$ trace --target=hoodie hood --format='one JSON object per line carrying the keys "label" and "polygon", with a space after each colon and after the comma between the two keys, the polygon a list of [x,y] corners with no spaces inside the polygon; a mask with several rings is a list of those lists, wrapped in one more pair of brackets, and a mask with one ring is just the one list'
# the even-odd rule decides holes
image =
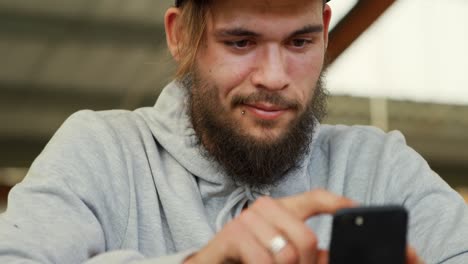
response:
{"label": "hoodie hood", "polygon": [[189,98],[188,91],[177,82],[173,81],[163,89],[153,109],[154,113],[148,116],[151,122],[149,124],[155,138],[163,147],[168,152],[185,168],[193,175],[211,183],[224,185],[231,180],[220,170],[218,165],[202,154],[204,150],[198,143],[198,139],[191,122],[188,112],[189,103],[188,102]]}
{"label": "hoodie hood", "polygon": [[285,194],[291,195],[291,190],[298,193],[308,190],[310,185],[307,170],[309,158],[302,161],[301,167],[285,176],[287,180],[274,187],[262,189],[255,189],[244,186],[238,186],[232,180],[216,162],[203,155],[206,150],[200,145],[188,114],[189,98],[187,90],[174,80],[164,88],[160,95],[158,100],[153,108],[140,109],[157,142],[183,167],[194,177],[198,185],[199,191],[207,209],[207,214],[217,213],[211,216],[216,219],[214,224],[218,230],[231,219],[240,213],[245,206],[255,201],[258,197],[267,195],[275,197],[279,197]]}

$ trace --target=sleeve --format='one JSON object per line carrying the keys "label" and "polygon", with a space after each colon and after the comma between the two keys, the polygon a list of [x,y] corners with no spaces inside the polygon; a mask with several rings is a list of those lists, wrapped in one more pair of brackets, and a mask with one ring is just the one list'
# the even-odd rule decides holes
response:
{"label": "sleeve", "polygon": [[415,247],[419,255],[428,263],[468,263],[468,208],[463,198],[446,183],[429,166],[423,158],[406,144],[402,134],[393,132],[390,135],[386,143],[388,152],[382,154],[387,157],[382,161],[391,161],[391,164],[381,164],[380,168],[387,167],[386,173],[390,173],[386,178],[391,180],[386,186],[386,200],[398,201],[406,207],[410,213],[409,218],[409,230],[408,239],[411,246]]}
{"label": "sleeve", "polygon": [[125,175],[127,167],[123,146],[112,127],[106,124],[99,115],[91,111],[82,111],[73,115],[63,124],[31,167],[24,181],[13,188],[9,194],[7,211],[0,216],[0,263],[149,263],[182,263],[193,251],[181,252],[175,255],[152,259],[146,259],[140,252],[121,249],[127,225],[131,183]]}

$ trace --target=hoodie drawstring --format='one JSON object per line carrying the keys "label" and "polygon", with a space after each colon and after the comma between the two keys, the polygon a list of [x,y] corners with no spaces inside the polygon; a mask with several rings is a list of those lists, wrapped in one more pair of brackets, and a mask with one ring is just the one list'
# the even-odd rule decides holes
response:
{"label": "hoodie drawstring", "polygon": [[[240,214],[245,205],[250,202],[254,202],[258,197],[262,196],[269,195],[269,192],[265,190],[253,190],[249,187],[238,187],[229,196],[225,205],[218,214],[216,221],[216,231],[218,232],[223,228],[224,224],[231,220],[236,216]],[[232,210],[234,214],[231,214]]]}

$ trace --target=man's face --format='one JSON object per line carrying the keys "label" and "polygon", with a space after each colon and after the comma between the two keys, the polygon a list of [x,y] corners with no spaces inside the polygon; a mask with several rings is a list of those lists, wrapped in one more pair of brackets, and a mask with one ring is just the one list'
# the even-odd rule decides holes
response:
{"label": "man's face", "polygon": [[191,91],[191,103],[190,112],[194,128],[200,140],[210,155],[222,165],[235,181],[258,187],[275,184],[283,177],[286,172],[296,167],[302,156],[307,152],[315,122],[313,117],[320,118],[324,113],[324,94],[320,85],[326,42],[326,32],[330,13],[328,7],[323,11],[321,0],[300,0],[293,3],[289,0],[225,0],[214,2],[207,17],[207,27],[205,40],[197,56],[195,68],[185,84]]}
{"label": "man's face", "polygon": [[323,66],[325,50],[325,32],[328,22],[324,21],[322,0],[301,0],[297,1],[283,0],[225,0],[221,1],[213,1],[211,11],[207,19],[207,29],[205,42],[197,57],[197,67],[199,78],[217,88],[217,99],[224,111],[222,118],[236,124],[241,130],[260,141],[273,141],[284,135],[293,122],[303,113],[312,96]]}

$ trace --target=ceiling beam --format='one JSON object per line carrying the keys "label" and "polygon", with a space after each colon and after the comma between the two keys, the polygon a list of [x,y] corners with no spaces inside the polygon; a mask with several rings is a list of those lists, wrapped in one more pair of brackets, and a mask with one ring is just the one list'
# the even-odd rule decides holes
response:
{"label": "ceiling beam", "polygon": [[394,0],[360,0],[353,8],[333,29],[330,33],[330,39],[327,53],[327,61],[330,65],[366,30],[396,1]]}
{"label": "ceiling beam", "polygon": [[[74,41],[86,43],[110,43],[114,45],[129,46],[149,46],[155,49],[159,48],[165,37],[163,25],[158,23],[146,23],[118,20],[104,20],[91,17],[75,17],[55,15],[46,15],[23,11],[4,9],[0,9],[0,36],[5,36],[28,39],[42,39],[53,42],[68,41]],[[359,37],[375,20],[393,4],[396,0],[360,0],[356,5],[334,28],[330,33],[330,44],[328,48],[328,62],[331,63]]]}
{"label": "ceiling beam", "polygon": [[133,21],[96,19],[95,17],[79,17],[55,15],[47,15],[31,12],[2,8],[0,11],[0,37],[8,37],[21,38],[26,40],[37,39],[42,39],[53,42],[68,41],[82,42],[87,44],[92,43],[109,43],[116,46],[138,46],[151,47],[158,50],[161,46],[160,44],[165,41],[164,26],[158,23],[142,23]]}
{"label": "ceiling beam", "polygon": [[48,84],[42,84],[25,81],[14,81],[0,80],[0,89],[1,93],[0,102],[0,109],[9,104],[14,103],[16,107],[23,105],[38,105],[56,108],[56,107],[70,109],[83,108],[102,109],[113,108],[119,105],[123,95],[115,92],[123,90],[120,86],[113,89],[108,89],[104,90],[99,87],[86,87],[69,84],[60,85]]}
{"label": "ceiling beam", "polygon": [[0,155],[9,160],[11,160],[8,153],[15,150],[13,145],[11,150],[6,150],[4,144],[11,145],[8,141],[17,138],[20,143],[26,139],[24,146],[27,140],[32,139],[35,143],[39,138],[42,146],[69,115],[77,111],[83,109],[104,110],[118,108],[122,99],[121,95],[105,92],[99,89],[80,89],[80,87],[67,86],[66,87],[42,84],[42,85],[25,82],[0,81],[0,141],[6,140],[6,142],[0,144]]}
{"label": "ceiling beam", "polygon": [[0,203],[6,202],[7,200],[8,194],[11,188],[12,187],[4,186],[0,185]]}

